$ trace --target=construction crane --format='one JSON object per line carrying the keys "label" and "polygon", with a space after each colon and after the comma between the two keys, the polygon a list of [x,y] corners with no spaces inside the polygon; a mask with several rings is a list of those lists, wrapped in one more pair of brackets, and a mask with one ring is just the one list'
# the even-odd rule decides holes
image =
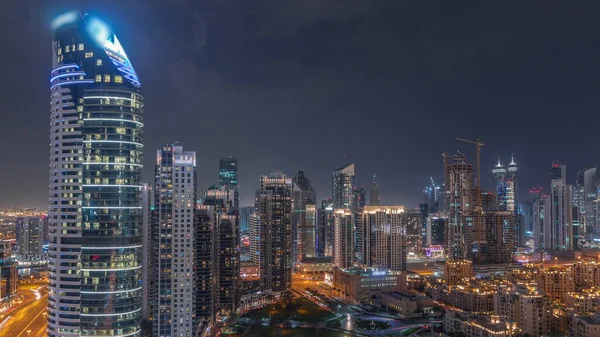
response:
{"label": "construction crane", "polygon": [[477,214],[476,218],[477,224],[476,223],[477,231],[477,240],[478,244],[477,257],[478,263],[480,263],[481,241],[481,217],[482,213],[481,196],[481,186],[480,163],[480,154],[481,148],[485,144],[478,139],[474,141],[460,138],[456,138],[456,140],[467,143],[474,144],[476,148],[477,174],[477,180],[476,182],[477,186],[476,209]]}

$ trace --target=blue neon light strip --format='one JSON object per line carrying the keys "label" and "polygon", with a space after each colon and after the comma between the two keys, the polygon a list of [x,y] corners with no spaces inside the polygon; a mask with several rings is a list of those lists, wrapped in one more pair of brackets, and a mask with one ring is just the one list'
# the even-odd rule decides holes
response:
{"label": "blue neon light strip", "polygon": [[81,71],[77,71],[75,72],[70,72],[57,75],[51,78],[50,81],[51,83],[55,81],[56,79],[71,76],[81,76],[81,75],[85,76],[86,74],[85,72]]}
{"label": "blue neon light strip", "polygon": [[51,73],[54,73],[59,70],[71,68],[79,68],[79,65],[75,64],[65,64],[67,65],[63,65],[54,69],[53,69]]}
{"label": "blue neon light strip", "polygon": [[52,90],[54,88],[58,86],[74,84],[87,84],[94,83],[94,80],[88,79],[84,79],[82,80],[78,80],[59,82],[57,83],[52,85],[50,89]]}

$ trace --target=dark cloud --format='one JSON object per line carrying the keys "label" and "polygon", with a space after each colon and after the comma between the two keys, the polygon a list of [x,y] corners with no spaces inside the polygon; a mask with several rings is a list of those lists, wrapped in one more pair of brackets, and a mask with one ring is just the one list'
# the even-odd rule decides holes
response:
{"label": "dark cloud", "polygon": [[430,175],[441,180],[441,152],[460,150],[472,156],[472,148],[455,142],[454,137],[481,138],[486,144],[483,154],[484,170],[492,166],[497,155],[507,156],[514,151],[521,170],[521,186],[548,185],[548,166],[552,159],[561,159],[573,174],[580,168],[598,165],[596,149],[600,44],[597,2],[505,1],[497,3],[473,1],[375,1],[179,0],[33,1],[4,1],[0,6],[0,35],[4,81],[0,89],[2,123],[0,149],[0,205],[45,205],[47,196],[48,76],[51,66],[51,33],[48,25],[53,16],[72,8],[97,14],[113,26],[141,77],[146,107],[146,181],[152,180],[154,151],[162,144],[177,141],[198,153],[199,191],[217,180],[218,157],[232,155],[240,158],[242,201],[249,204],[260,175],[280,169],[291,175],[298,169],[304,169],[322,198],[330,195],[330,171],[346,162],[356,160],[359,185],[366,186],[373,171],[379,174],[384,202],[413,205],[421,201],[421,188]]}

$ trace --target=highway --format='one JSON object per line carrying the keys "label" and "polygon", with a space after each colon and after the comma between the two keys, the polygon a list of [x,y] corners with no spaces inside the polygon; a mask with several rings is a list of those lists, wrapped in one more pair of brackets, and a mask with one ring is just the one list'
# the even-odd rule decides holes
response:
{"label": "highway", "polygon": [[[2,314],[5,316],[0,323],[0,324],[4,323],[0,329],[0,337],[41,337],[45,336],[46,326],[46,320],[47,292],[44,288],[40,288],[40,293],[31,300],[23,302],[21,306],[7,313]],[[29,291],[33,293],[30,289]]]}

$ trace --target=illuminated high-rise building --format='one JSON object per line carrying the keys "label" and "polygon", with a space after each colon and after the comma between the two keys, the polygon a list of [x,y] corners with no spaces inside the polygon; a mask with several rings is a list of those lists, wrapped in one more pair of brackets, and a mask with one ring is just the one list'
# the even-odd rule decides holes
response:
{"label": "illuminated high-rise building", "polygon": [[348,209],[338,209],[334,211],[334,235],[333,258],[334,265],[339,268],[348,268],[352,267],[354,258],[355,239],[354,232],[354,215],[352,211]]}
{"label": "illuminated high-rise building", "polygon": [[359,225],[360,218],[364,208],[366,205],[366,189],[359,187],[354,187],[354,199],[353,204],[354,206],[353,211],[354,215],[355,241],[355,249],[354,247],[355,257],[356,261],[363,261],[362,250],[361,246],[366,233],[363,232],[363,227]]}
{"label": "illuminated high-rise building", "polygon": [[235,189],[234,202],[233,207],[237,209],[239,206],[239,200],[238,177],[238,162],[237,158],[231,157],[224,158],[220,158],[219,169],[219,187],[228,186],[228,189]]}
{"label": "illuminated high-rise building", "polygon": [[36,256],[40,256],[42,253],[43,238],[42,219],[41,217],[22,217],[17,219],[16,224],[16,239],[18,247],[17,251],[19,255],[29,257]]}
{"label": "illuminated high-rise building", "polygon": [[486,242],[485,248],[486,253],[482,262],[497,263],[511,263],[513,260],[513,254],[515,246],[515,213],[510,211],[492,211],[485,214]]}
{"label": "illuminated high-rise building", "polygon": [[583,208],[580,208],[585,218],[584,221],[586,228],[586,233],[587,233],[596,238],[600,235],[600,221],[599,210],[600,202],[598,201],[600,182],[597,175],[597,168],[591,168],[584,171],[584,189]]}
{"label": "illuminated high-rise building", "polygon": [[496,200],[499,209],[504,211],[507,210],[507,188],[506,177],[507,171],[505,167],[501,164],[500,157],[498,157],[498,162],[492,171],[494,179],[495,187]]}
{"label": "illuminated high-rise building", "polygon": [[140,93],[140,81],[120,41],[110,28],[97,17],[69,12],[56,17],[51,24],[54,31],[52,70],[50,76],[50,164],[49,193],[49,289],[47,334],[51,337],[108,336],[141,336],[140,325],[142,296],[142,206],[140,202],[143,138],[143,99]]}
{"label": "illuminated high-rise building", "polygon": [[249,231],[250,249],[250,259],[253,263],[254,266],[260,266],[261,254],[262,249],[261,234],[262,231],[260,223],[260,218],[259,214],[255,212],[248,216]]}
{"label": "illuminated high-rise building", "polygon": [[313,258],[318,257],[317,250],[317,227],[318,213],[317,208],[315,204],[307,204],[306,207],[306,222],[305,239],[303,239],[304,243],[302,251],[303,253],[303,258]]}
{"label": "illuminated high-rise building", "polygon": [[355,167],[354,163],[336,169],[332,174],[332,196],[334,209],[354,209]]}
{"label": "illuminated high-rise building", "polygon": [[404,240],[404,244],[407,254],[411,256],[411,257],[415,257],[423,253],[424,238],[423,232],[424,226],[423,221],[423,217],[420,211],[416,210],[410,210],[403,213],[404,222],[403,233],[405,236]]}
{"label": "illuminated high-rise building", "polygon": [[215,282],[213,276],[213,268],[215,264],[213,258],[214,209],[212,206],[205,206],[200,204],[196,206],[194,221],[194,229],[196,241],[195,250],[195,264],[196,262],[195,274],[196,278],[195,283],[195,323],[200,335],[208,327],[215,322],[215,315],[213,295]]}
{"label": "illuminated high-rise building", "polygon": [[260,259],[259,268],[261,287],[265,290],[269,289],[277,293],[287,294],[291,287],[292,261],[292,214],[293,210],[292,201],[292,181],[281,172],[274,172],[269,175],[261,176],[260,181],[260,191],[257,212],[260,217]]}
{"label": "illuminated high-rise building", "polygon": [[545,243],[546,236],[544,235],[545,225],[544,227],[545,220],[544,218],[546,213],[545,209],[546,205],[546,200],[547,196],[535,196],[532,202],[533,213],[532,214],[533,232],[534,250],[538,251],[543,250],[548,250],[549,243]]}
{"label": "illuminated high-rise building", "polygon": [[317,241],[318,249],[319,253],[321,253],[323,257],[333,257],[334,239],[334,212],[332,200],[331,198],[328,199],[322,200],[321,205],[319,209],[319,214],[317,236]]}
{"label": "illuminated high-rise building", "polygon": [[566,173],[566,166],[557,161],[552,164],[550,192],[547,198],[545,198],[544,213],[544,249],[551,250],[574,250],[573,216],[573,209],[572,186],[567,184]]}
{"label": "illuminated high-rise building", "polygon": [[194,230],[196,202],[196,152],[184,151],[183,146],[164,145],[156,154],[155,178],[154,185],[154,207],[151,218],[151,246],[153,257],[151,263],[155,264],[152,275],[154,288],[151,292],[150,304],[153,327],[152,333],[154,337],[180,336],[185,337],[195,336],[195,269],[196,265],[195,256],[196,235]]}
{"label": "illuminated high-rise building", "polygon": [[403,206],[367,206],[362,214],[360,224],[364,229],[365,236],[364,243],[360,245],[363,251],[361,255],[364,257],[363,263],[370,267],[376,267],[385,268],[397,271],[406,271],[407,252],[406,239],[406,225],[409,219],[405,214]]}
{"label": "illuminated high-rise building", "polygon": [[[304,171],[297,171],[292,180],[292,187],[293,205],[294,211],[292,221],[293,257],[294,261],[301,261],[308,257],[316,257],[314,249],[315,245],[315,226],[314,217],[308,220],[307,205],[316,205],[316,192],[310,183],[310,180],[305,176]],[[307,251],[309,247],[313,247],[310,252]]]}
{"label": "illuminated high-rise building", "polygon": [[467,164],[465,155],[458,154],[453,157],[453,163],[447,165],[445,169],[446,205],[448,205],[448,221],[446,229],[448,232],[448,258],[458,260],[472,259],[473,255],[472,246],[475,233],[473,233],[473,218],[475,214],[474,206],[475,202],[474,197],[474,170],[473,165]]}
{"label": "illuminated high-rise building", "polygon": [[227,185],[218,188],[214,186],[207,190],[204,199],[203,206],[209,207],[208,213],[212,226],[212,242],[213,248],[212,259],[213,299],[213,313],[216,318],[230,316],[237,311],[240,301],[240,241],[238,211],[234,206],[235,202],[235,189]]}
{"label": "illuminated high-rise building", "polygon": [[381,202],[381,200],[379,188],[379,184],[378,179],[375,173],[374,173],[371,181],[370,190],[370,201],[369,205],[372,206],[379,206]]}

